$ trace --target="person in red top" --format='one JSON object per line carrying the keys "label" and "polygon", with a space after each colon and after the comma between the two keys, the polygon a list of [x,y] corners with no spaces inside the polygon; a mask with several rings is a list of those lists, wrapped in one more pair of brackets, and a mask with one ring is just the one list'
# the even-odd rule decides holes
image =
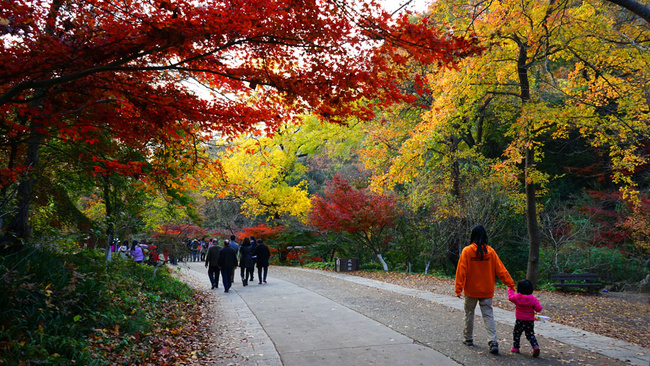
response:
{"label": "person in red top", "polygon": [[533,357],[538,357],[540,353],[540,349],[534,334],[534,330],[535,312],[542,312],[542,307],[537,298],[533,294],[533,285],[529,280],[523,279],[517,283],[517,294],[512,289],[508,289],[508,295],[509,301],[513,302],[516,306],[515,315],[516,320],[513,335],[513,346],[510,352],[519,353],[520,343],[521,332],[525,332],[527,339],[533,348]]}
{"label": "person in red top", "polygon": [[472,229],[470,239],[471,244],[463,249],[458,262],[455,280],[455,295],[460,298],[461,293],[465,293],[465,305],[464,343],[469,346],[473,346],[473,331],[475,308],[479,304],[488,336],[489,341],[490,353],[498,355],[498,342],[493,314],[492,299],[494,295],[495,283],[495,277],[499,278],[507,287],[514,290],[515,284],[496,252],[488,244],[487,232],[483,226],[477,225]]}

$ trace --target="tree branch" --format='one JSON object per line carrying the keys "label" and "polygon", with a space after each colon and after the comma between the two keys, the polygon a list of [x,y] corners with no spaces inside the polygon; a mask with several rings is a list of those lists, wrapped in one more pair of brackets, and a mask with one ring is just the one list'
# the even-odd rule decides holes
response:
{"label": "tree branch", "polygon": [[647,7],[633,0],[605,0],[611,3],[618,5],[630,11],[643,19],[650,24],[650,8]]}

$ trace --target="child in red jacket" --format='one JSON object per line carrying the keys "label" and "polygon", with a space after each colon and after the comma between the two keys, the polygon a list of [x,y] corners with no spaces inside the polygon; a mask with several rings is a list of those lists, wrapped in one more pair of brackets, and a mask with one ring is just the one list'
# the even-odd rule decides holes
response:
{"label": "child in red jacket", "polygon": [[513,335],[513,346],[510,352],[519,353],[520,343],[521,332],[525,332],[526,337],[533,348],[533,357],[538,357],[540,353],[540,349],[534,334],[534,330],[535,312],[542,312],[542,307],[537,298],[532,294],[533,290],[532,283],[526,279],[522,279],[517,286],[517,294],[512,289],[508,289],[508,299],[516,305],[515,315],[516,319]]}

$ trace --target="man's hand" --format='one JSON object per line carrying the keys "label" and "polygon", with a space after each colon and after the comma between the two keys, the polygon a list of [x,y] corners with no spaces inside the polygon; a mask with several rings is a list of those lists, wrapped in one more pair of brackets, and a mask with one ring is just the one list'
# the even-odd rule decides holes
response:
{"label": "man's hand", "polygon": [[208,266],[207,262],[205,265],[206,269]]}

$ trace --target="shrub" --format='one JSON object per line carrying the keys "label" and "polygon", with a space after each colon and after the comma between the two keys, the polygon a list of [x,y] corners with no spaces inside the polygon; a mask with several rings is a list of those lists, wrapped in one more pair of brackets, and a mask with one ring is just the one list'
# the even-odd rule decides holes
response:
{"label": "shrub", "polygon": [[322,261],[320,262],[314,262],[308,263],[304,266],[307,268],[317,269],[326,270],[334,270],[335,268],[335,262],[326,262]]}
{"label": "shrub", "polygon": [[[106,342],[107,337],[111,339],[111,347],[102,352],[122,352],[133,346],[137,338],[158,326],[173,327],[181,317],[169,311],[169,303],[192,300],[192,290],[186,285],[172,278],[169,271],[159,269],[154,279],[152,267],[120,259],[107,264],[102,253],[91,251],[69,253],[27,246],[21,253],[0,256],[0,311],[3,315],[0,327],[0,364],[72,364],[100,365],[109,364],[107,357],[96,354],[97,348],[88,347],[93,342]],[[135,364],[141,355],[134,354],[132,359]]]}
{"label": "shrub", "polygon": [[361,270],[368,270],[373,271],[371,270],[383,271],[383,267],[381,263],[377,262],[367,262],[359,264],[359,268]]}
{"label": "shrub", "polygon": [[[581,245],[569,245],[558,253],[557,261],[560,262],[564,273],[597,273],[603,282],[607,283],[622,282],[637,282],[643,279],[644,275],[644,269],[643,260],[636,258],[627,258],[620,250],[607,247],[592,247]],[[550,251],[542,250],[540,254],[540,268],[545,272],[545,278],[549,278],[551,273],[555,273],[555,266],[553,262],[555,259]]]}

